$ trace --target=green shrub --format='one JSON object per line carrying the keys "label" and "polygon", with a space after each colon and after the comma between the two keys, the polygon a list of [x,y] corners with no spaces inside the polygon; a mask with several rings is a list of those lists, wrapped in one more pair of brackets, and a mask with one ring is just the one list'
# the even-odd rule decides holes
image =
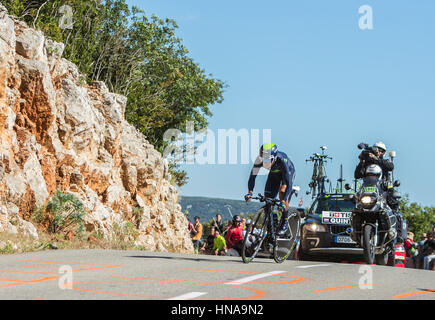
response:
{"label": "green shrub", "polygon": [[83,203],[72,194],[66,194],[57,189],[48,205],[47,203],[46,211],[50,216],[48,230],[53,233],[67,232],[74,230],[76,234],[82,234],[85,230],[83,218],[85,214]]}

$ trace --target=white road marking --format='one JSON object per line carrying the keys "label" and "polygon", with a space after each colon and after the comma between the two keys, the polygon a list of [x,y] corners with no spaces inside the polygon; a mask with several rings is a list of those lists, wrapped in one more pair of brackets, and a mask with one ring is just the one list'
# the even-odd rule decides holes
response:
{"label": "white road marking", "polygon": [[300,268],[302,269],[306,268],[321,267],[330,266],[330,264],[318,264],[314,265],[310,265],[298,266],[294,268]]}
{"label": "white road marking", "polygon": [[242,284],[255,280],[273,275],[283,273],[286,271],[270,271],[272,272],[264,273],[263,273],[247,277],[237,280],[225,283],[225,285],[237,285]]}
{"label": "white road marking", "polygon": [[[237,280],[225,283],[225,285],[238,285],[246,283],[255,280],[274,275],[283,273],[286,271],[272,271],[267,273],[263,273],[247,277]],[[194,299],[200,296],[207,294],[207,292],[192,292],[168,299],[169,300],[185,300]]]}
{"label": "white road marking", "polygon": [[192,292],[168,299],[166,300],[185,300],[194,299],[200,296],[207,294],[207,292]]}

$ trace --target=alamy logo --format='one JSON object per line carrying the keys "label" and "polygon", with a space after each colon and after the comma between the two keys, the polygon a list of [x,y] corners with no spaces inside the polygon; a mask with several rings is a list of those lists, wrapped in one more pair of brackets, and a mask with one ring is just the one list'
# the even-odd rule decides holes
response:
{"label": "alamy logo", "polygon": [[71,6],[67,5],[64,5],[60,7],[58,12],[61,14],[61,17],[59,21],[59,28],[62,30],[69,29],[69,30],[73,29],[73,24],[74,26],[73,19],[73,10]]}
{"label": "alamy logo", "polygon": [[363,290],[369,290],[373,289],[373,269],[371,266],[367,265],[362,265],[359,269],[358,273],[363,275],[359,278],[359,288]]}
{"label": "alamy logo", "polygon": [[373,10],[371,6],[367,5],[364,5],[359,8],[359,14],[362,15],[359,20],[359,28],[362,30],[373,30]]}
{"label": "alamy logo", "polygon": [[[193,122],[187,122],[184,135],[179,129],[170,129],[166,131],[163,138],[167,145],[163,153],[164,157],[178,164],[248,164],[255,161],[259,155],[260,141],[260,129],[218,129],[217,133],[210,129],[206,129],[195,132]],[[262,143],[271,143],[271,129],[262,129]]]}
{"label": "alamy logo", "polygon": [[73,270],[71,266],[69,265],[64,265],[59,268],[58,273],[63,275],[59,277],[58,285],[61,290],[69,289],[70,290],[72,289],[73,279]]}

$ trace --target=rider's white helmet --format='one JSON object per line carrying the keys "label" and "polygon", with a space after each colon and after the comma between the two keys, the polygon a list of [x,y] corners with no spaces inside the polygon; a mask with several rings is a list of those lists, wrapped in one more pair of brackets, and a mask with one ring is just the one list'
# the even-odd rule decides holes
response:
{"label": "rider's white helmet", "polygon": [[376,176],[381,177],[382,175],[382,170],[380,166],[375,164],[371,164],[373,165],[369,165],[366,169],[366,175],[369,176]]}
{"label": "rider's white helmet", "polygon": [[383,150],[384,154],[385,153],[387,149],[385,144],[382,142],[378,142],[376,143],[375,143],[374,147],[378,148],[379,149]]}

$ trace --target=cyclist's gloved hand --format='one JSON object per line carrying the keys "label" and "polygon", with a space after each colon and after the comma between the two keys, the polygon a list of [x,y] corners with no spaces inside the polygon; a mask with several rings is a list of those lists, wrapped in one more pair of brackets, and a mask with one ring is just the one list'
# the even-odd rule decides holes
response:
{"label": "cyclist's gloved hand", "polygon": [[286,212],[287,211],[287,207],[285,203],[286,202],[281,201],[279,205],[278,206],[278,210],[282,212]]}
{"label": "cyclist's gloved hand", "polygon": [[250,192],[244,196],[246,202],[247,202],[251,201],[252,195],[254,195]]}

